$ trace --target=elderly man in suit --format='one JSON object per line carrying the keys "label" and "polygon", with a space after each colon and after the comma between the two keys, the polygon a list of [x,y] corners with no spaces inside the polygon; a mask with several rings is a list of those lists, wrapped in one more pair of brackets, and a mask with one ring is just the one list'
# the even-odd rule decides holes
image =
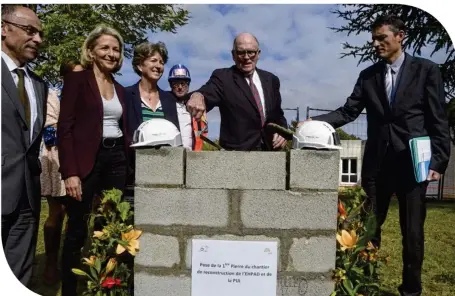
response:
{"label": "elderly man in suit", "polygon": [[280,83],[279,78],[270,72],[258,69],[256,66],[261,52],[257,38],[249,33],[241,33],[235,39],[233,43],[232,55],[235,65],[229,68],[218,69],[213,72],[208,82],[195,92],[189,94],[190,98],[187,103],[187,109],[196,119],[200,119],[205,110],[209,111],[215,107],[219,107],[221,117],[220,138],[220,145],[227,150],[239,150],[243,151],[260,150],[268,151],[283,148],[286,144],[286,139],[266,128],[268,123],[274,123],[287,128],[287,123],[281,106]]}
{"label": "elderly man in suit", "polygon": [[[425,59],[410,56],[402,50],[402,41],[404,37],[405,25],[398,17],[385,15],[378,18],[372,25],[372,34],[373,46],[381,60],[361,72],[351,94],[344,105],[335,111],[311,119],[325,121],[337,128],[356,119],[363,109],[367,110],[368,136],[365,148],[362,172],[362,184],[372,204],[378,222],[374,243],[379,247],[381,236],[381,227],[386,218],[391,197],[395,192],[399,203],[400,226],[403,238],[403,266],[402,283],[399,289],[401,295],[421,295],[422,290],[421,279],[422,264],[424,256],[424,224],[426,213],[425,198],[428,181],[437,181],[447,168],[450,152],[450,140],[447,116],[445,110],[445,97],[443,81],[437,64]],[[409,143],[410,138],[430,136],[432,154],[427,181],[419,183],[415,179]]]}
{"label": "elderly man in suit", "polygon": [[40,209],[40,178],[41,168],[38,157],[44,121],[47,93],[47,88],[44,82],[27,67],[27,63],[35,59],[38,53],[38,48],[42,41],[42,27],[36,14],[28,8],[19,6],[4,6],[2,10],[2,83],[1,105],[2,119],[2,161],[1,232],[3,248],[8,264],[17,278],[26,286],[32,276],[32,265],[35,252]]}

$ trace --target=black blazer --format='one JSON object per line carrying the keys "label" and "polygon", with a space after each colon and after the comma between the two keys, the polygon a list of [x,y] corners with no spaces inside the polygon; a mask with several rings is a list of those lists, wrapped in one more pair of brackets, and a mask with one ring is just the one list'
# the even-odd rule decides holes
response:
{"label": "black blazer", "polygon": [[430,169],[440,173],[444,173],[448,164],[450,152],[450,137],[447,116],[445,108],[445,95],[443,82],[438,65],[426,59],[411,56],[407,54],[401,67],[394,104],[390,107],[385,91],[385,63],[381,61],[361,71],[352,93],[348,98],[344,106],[330,113],[314,117],[312,119],[325,121],[337,128],[356,119],[365,107],[367,114],[368,129],[367,133],[368,137],[365,148],[362,172],[362,177],[373,177],[377,174],[379,167],[388,145],[393,145],[395,151],[409,150],[409,140],[415,137],[424,136],[429,136],[431,140],[432,155]]}
{"label": "black blazer", "polygon": [[[220,136],[220,145],[227,150],[238,150],[243,151],[258,150],[261,146],[261,140],[267,145],[262,149],[272,150],[272,137],[273,133],[261,127],[261,123],[260,114],[252,93],[244,76],[235,66],[228,68],[216,69],[212,74],[208,82],[198,90],[204,96],[206,104],[207,112],[215,107],[219,107],[221,117]],[[273,74],[264,70],[256,69],[261,81],[263,90],[266,110],[266,123],[274,123],[287,128],[287,123],[281,106],[280,83],[279,78]]]}
{"label": "black blazer", "polygon": [[[128,128],[128,132],[132,140],[134,132],[139,126],[143,122],[142,118],[141,101],[139,87],[139,80],[136,84],[126,87],[125,96],[125,101],[127,112]],[[172,123],[180,130],[177,111],[176,101],[174,97],[168,92],[162,90],[158,87],[160,100],[164,114],[164,118]]]}

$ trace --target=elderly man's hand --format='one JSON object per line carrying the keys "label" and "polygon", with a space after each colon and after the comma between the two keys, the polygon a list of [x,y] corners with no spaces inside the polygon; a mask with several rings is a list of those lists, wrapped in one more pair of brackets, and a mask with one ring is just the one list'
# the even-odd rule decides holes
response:
{"label": "elderly man's hand", "polygon": [[206,109],[204,98],[202,94],[198,92],[194,92],[191,96],[186,105],[188,111],[196,120],[200,120]]}
{"label": "elderly man's hand", "polygon": [[287,142],[286,139],[281,136],[277,133],[276,132],[273,136],[273,149],[283,148],[285,147]]}
{"label": "elderly man's hand", "polygon": [[311,121],[313,119],[309,118],[308,119],[298,122],[297,127],[297,128],[301,126],[307,121]]}

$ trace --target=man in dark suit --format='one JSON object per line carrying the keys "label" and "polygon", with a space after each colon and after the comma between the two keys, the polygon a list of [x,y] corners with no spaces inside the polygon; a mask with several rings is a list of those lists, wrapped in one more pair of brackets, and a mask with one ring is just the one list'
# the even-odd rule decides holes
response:
{"label": "man in dark suit", "polygon": [[189,94],[190,98],[187,103],[187,109],[196,119],[200,119],[205,110],[209,111],[215,107],[219,107],[221,117],[220,138],[220,145],[227,150],[239,150],[243,151],[258,150],[272,150],[281,148],[286,145],[286,140],[276,133],[272,132],[266,128],[268,123],[274,123],[287,128],[287,123],[281,106],[280,83],[278,77],[271,73],[257,68],[256,65],[260,56],[260,50],[258,41],[254,36],[248,33],[242,33],[236,37],[233,44],[232,55],[235,65],[229,68],[218,69],[213,72],[208,82],[197,91]]}
{"label": "man in dark suit", "polygon": [[2,90],[1,101],[2,123],[2,181],[1,212],[2,218],[1,231],[3,248],[9,265],[16,277],[26,286],[32,276],[32,267],[35,251],[40,212],[40,179],[41,168],[38,156],[46,109],[47,88],[44,82],[27,67],[27,63],[36,58],[39,46],[42,42],[42,29],[39,19],[33,11],[27,8],[18,6],[4,6],[2,10]]}
{"label": "man in dark suit", "polygon": [[[399,289],[401,295],[422,295],[421,274],[424,252],[424,222],[426,214],[425,198],[428,182],[439,180],[441,174],[446,170],[450,153],[450,142],[448,124],[445,108],[444,87],[438,65],[428,60],[411,56],[403,52],[402,48],[405,26],[401,20],[394,16],[381,16],[372,24],[372,38],[374,48],[382,60],[361,72],[353,91],[344,106],[330,113],[314,117],[313,120],[325,121],[337,128],[354,120],[366,107],[368,126],[368,137],[365,148],[362,172],[362,185],[369,198],[378,222],[374,242],[379,248],[381,236],[381,227],[386,218],[391,197],[394,192],[399,202],[400,225],[403,238],[403,266],[402,283]],[[409,144],[409,140],[421,136],[430,136],[432,154],[427,182],[417,183],[414,174]]]}

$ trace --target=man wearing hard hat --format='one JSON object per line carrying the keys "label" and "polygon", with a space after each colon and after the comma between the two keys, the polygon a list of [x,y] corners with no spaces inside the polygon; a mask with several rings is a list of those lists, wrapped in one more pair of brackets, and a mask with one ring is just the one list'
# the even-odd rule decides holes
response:
{"label": "man wearing hard hat", "polygon": [[184,98],[189,91],[189,87],[191,80],[190,72],[183,64],[175,64],[170,70],[168,79],[171,89],[171,90],[177,101],[177,110],[183,145],[185,147],[194,151],[201,151],[203,147],[203,142],[199,135],[201,134],[206,137],[208,134],[206,112],[203,116],[200,121],[195,120],[187,110],[185,105]]}

